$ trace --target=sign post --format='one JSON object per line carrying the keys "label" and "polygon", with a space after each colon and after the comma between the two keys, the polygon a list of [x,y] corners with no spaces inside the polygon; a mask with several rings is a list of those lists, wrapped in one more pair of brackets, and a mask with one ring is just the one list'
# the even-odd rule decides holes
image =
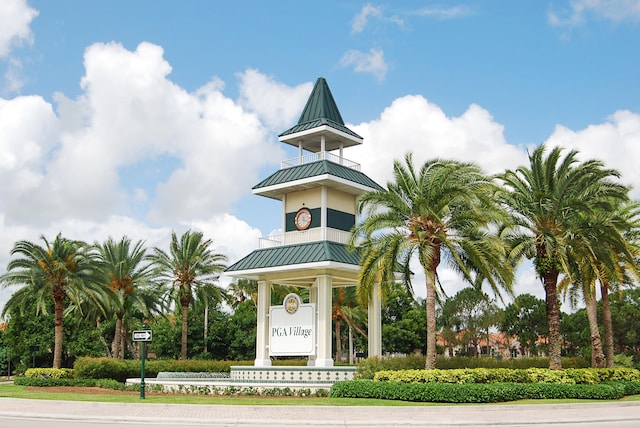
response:
{"label": "sign post", "polygon": [[140,399],[145,399],[145,367],[146,347],[146,343],[152,341],[152,331],[148,329],[148,327],[145,323],[143,326],[143,330],[133,331],[132,337],[134,342],[141,342],[141,372],[140,395]]}

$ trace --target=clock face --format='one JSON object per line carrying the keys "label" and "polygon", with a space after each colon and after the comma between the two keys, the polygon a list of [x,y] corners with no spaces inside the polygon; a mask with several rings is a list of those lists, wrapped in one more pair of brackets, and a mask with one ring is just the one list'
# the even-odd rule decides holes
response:
{"label": "clock face", "polygon": [[295,219],[295,223],[296,227],[300,230],[304,230],[310,227],[311,219],[312,219],[311,214],[309,210],[305,208],[303,208],[297,212]]}

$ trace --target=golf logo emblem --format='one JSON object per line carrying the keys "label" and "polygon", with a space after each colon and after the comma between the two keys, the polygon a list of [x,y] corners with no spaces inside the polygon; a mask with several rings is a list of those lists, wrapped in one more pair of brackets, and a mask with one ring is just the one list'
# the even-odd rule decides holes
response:
{"label": "golf logo emblem", "polygon": [[292,293],[288,295],[287,295],[284,300],[283,305],[287,313],[292,314],[293,314],[297,311],[300,304],[300,297],[297,295]]}

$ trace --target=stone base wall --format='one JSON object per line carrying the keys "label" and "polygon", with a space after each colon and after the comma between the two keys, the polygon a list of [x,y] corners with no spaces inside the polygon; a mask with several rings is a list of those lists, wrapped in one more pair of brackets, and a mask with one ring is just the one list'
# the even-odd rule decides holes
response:
{"label": "stone base wall", "polygon": [[276,366],[266,367],[244,366],[231,366],[230,379],[243,382],[265,382],[302,383],[332,383],[347,380],[353,380],[357,368],[350,366],[324,367],[302,366]]}

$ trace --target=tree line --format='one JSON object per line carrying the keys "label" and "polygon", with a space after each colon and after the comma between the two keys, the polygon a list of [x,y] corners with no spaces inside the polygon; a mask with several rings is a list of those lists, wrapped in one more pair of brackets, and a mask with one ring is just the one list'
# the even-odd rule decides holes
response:
{"label": "tree line", "polygon": [[25,316],[27,307],[43,314],[53,312],[54,338],[52,367],[60,369],[62,361],[65,313],[74,313],[78,318],[95,320],[96,324],[106,318],[115,320],[114,332],[110,352],[113,357],[124,358],[124,345],[129,329],[127,323],[135,313],[147,320],[164,313],[173,305],[182,311],[181,358],[187,359],[188,311],[194,299],[221,301],[226,292],[216,283],[225,266],[226,256],[213,251],[211,239],[204,239],[202,232],[187,231],[179,239],[173,231],[168,252],[156,247],[149,251],[145,248],[143,240],[133,243],[127,236],[117,241],[111,238],[102,243],[89,244],[81,241],[68,239],[59,234],[51,241],[42,236],[43,245],[23,240],[15,243],[11,253],[14,258],[7,264],[7,271],[0,279],[3,286],[20,285],[3,308],[3,317],[8,313],[12,314],[9,325],[15,315]]}
{"label": "tree line", "polygon": [[[578,161],[578,152],[541,146],[529,153],[529,164],[494,176],[485,175],[476,164],[436,158],[416,168],[410,153],[393,163],[393,178],[383,190],[366,192],[357,201],[362,220],[352,230],[348,247],[360,253],[362,265],[357,288],[334,290],[333,313],[336,360],[342,360],[344,330],[356,335],[349,343],[364,339],[365,304],[378,284],[387,303],[399,281],[408,295],[413,296],[410,261],[417,259],[426,276],[426,296],[423,309],[409,303],[406,314],[392,316],[383,332],[383,346],[387,337],[402,337],[405,324],[422,326],[403,338],[419,337],[424,345],[426,368],[435,368],[438,330],[446,338],[458,318],[452,315],[464,302],[446,305],[446,293],[437,275],[442,264],[454,269],[478,294],[488,287],[498,299],[507,294],[522,308],[529,304],[513,294],[516,268],[525,260],[531,260],[545,292],[544,311],[546,346],[550,369],[560,369],[562,349],[560,298],[564,293],[572,302],[585,304],[593,366],[613,366],[615,336],[609,292],[634,288],[639,276],[638,203],[629,198],[629,188],[620,183],[620,174],[597,160]],[[227,257],[213,251],[212,243],[199,232],[187,231],[180,238],[173,232],[168,253],[159,248],[145,249],[143,241],[133,242],[126,238],[91,244],[67,239],[59,234],[52,242],[42,237],[42,244],[25,241],[16,242],[11,252],[13,257],[0,281],[1,286],[21,285],[5,306],[3,316],[9,314],[9,324],[33,308],[39,315],[52,312],[54,329],[53,367],[61,367],[65,324],[69,316],[96,324],[114,321],[109,353],[112,357],[125,358],[125,344],[135,320],[152,321],[172,318],[180,321],[180,358],[188,359],[189,320],[194,307],[199,306],[205,313],[221,311],[221,305],[231,308],[250,307],[254,283],[240,280],[225,290],[217,283]],[[525,335],[522,324],[515,332],[530,351],[535,351],[537,338]],[[600,333],[599,316],[603,321],[604,342]],[[600,289],[601,301],[596,300],[596,287]],[[482,314],[493,308],[487,303]],[[209,317],[203,319],[206,332]],[[274,287],[276,297],[281,286]]]}

